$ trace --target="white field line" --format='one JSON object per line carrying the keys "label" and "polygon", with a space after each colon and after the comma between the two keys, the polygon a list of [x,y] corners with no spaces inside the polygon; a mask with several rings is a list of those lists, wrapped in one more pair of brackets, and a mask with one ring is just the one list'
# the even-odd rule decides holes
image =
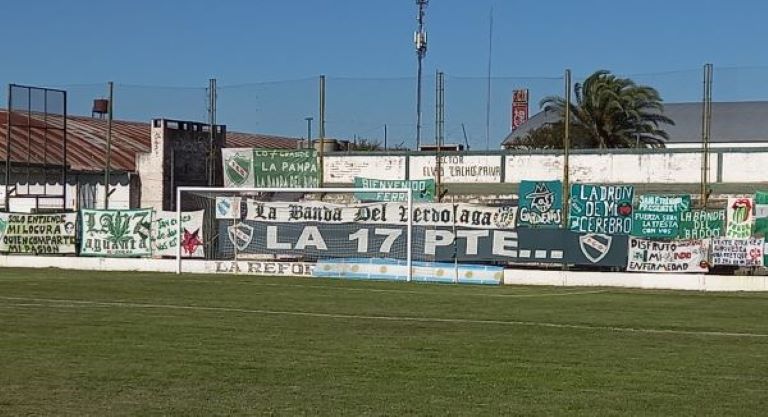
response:
{"label": "white field line", "polygon": [[224,307],[188,306],[180,305],[122,302],[93,301],[87,300],[57,299],[14,297],[0,296],[2,300],[58,304],[51,307],[96,306],[147,309],[163,309],[218,312],[305,317],[353,320],[370,320],[404,322],[468,324],[516,326],[555,328],[632,333],[660,334],[695,336],[760,338],[767,338],[768,334],[715,331],[701,331],[647,328],[631,328],[607,326],[528,321],[514,321],[450,318],[398,316],[364,315],[292,311],[232,308]]}
{"label": "white field line", "polygon": [[606,289],[563,292],[543,292],[528,294],[498,294],[488,293],[433,291],[425,291],[394,289],[364,288],[357,288],[337,286],[286,284],[251,281],[211,280],[203,280],[185,279],[179,281],[195,283],[231,284],[242,285],[265,286],[279,287],[302,288],[325,290],[356,291],[363,292],[400,293],[404,294],[427,295],[468,296],[510,298],[544,297],[561,296],[583,295],[604,293],[610,291]]}

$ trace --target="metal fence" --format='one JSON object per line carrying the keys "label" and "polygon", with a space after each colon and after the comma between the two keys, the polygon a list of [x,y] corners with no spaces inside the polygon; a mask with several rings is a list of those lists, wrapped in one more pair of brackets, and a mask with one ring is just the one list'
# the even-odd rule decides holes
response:
{"label": "metal fence", "polygon": [[[371,141],[387,147],[416,149],[416,78],[342,78],[327,76],[325,80],[325,137],[355,141]],[[529,91],[529,115],[539,113],[541,99],[550,96],[564,96],[565,78],[556,71],[553,75],[524,77],[463,77],[445,73],[445,112],[444,121],[445,143],[458,143],[475,150],[497,149],[511,129],[513,90],[524,89]],[[228,130],[299,138],[318,137],[320,130],[320,75],[311,78],[230,85],[219,81],[216,91],[216,122],[227,125]],[[153,118],[165,118],[205,122],[209,120],[209,89],[207,80],[202,80],[199,86],[181,87],[128,85],[116,80],[114,94],[114,115],[116,119],[146,122]],[[768,78],[768,67],[715,67],[712,88],[713,102],[754,101],[768,100],[768,86],[762,81]],[[701,103],[704,95],[704,68],[648,73],[614,73],[658,90],[665,103]],[[69,97],[69,113],[73,115],[91,115],[93,99],[107,97],[107,83],[87,84],[53,86],[67,90]],[[434,143],[436,121],[435,74],[425,74],[422,84],[422,144]],[[590,74],[576,72],[573,76],[573,85],[582,81]],[[713,119],[726,116],[714,109]]]}

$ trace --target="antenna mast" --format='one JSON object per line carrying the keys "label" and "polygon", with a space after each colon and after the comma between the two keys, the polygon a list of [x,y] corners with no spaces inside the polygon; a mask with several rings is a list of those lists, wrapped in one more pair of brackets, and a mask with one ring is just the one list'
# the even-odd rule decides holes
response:
{"label": "antenna mast", "polygon": [[416,150],[419,150],[421,139],[421,95],[422,73],[422,63],[427,51],[427,35],[424,29],[424,22],[425,10],[429,0],[415,0],[418,7],[418,17],[417,15],[418,28],[414,35],[414,40],[417,56],[418,65],[417,74],[417,96],[416,111],[417,115],[416,132]]}

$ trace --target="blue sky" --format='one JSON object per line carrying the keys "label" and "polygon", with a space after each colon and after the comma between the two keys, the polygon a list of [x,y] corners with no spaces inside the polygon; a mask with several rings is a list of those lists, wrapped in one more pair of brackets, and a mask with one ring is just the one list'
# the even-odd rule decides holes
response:
{"label": "blue sky", "polygon": [[[317,116],[316,76],[326,74],[329,78],[328,133],[338,137],[366,136],[381,139],[383,124],[388,124],[391,143],[412,141],[415,63],[412,39],[417,11],[413,0],[175,1],[16,1],[3,5],[4,18],[0,30],[4,43],[0,82],[67,87],[74,112],[87,113],[89,99],[104,92],[103,83],[111,79],[117,83],[116,116],[144,120],[154,116],[200,118],[205,116],[204,91],[208,78],[217,78],[222,88],[218,120],[236,129],[297,136],[305,134],[304,116]],[[493,7],[492,100],[491,148],[496,146],[508,129],[508,106],[512,88],[530,87],[533,112],[540,97],[563,92],[560,78],[565,68],[572,68],[576,80],[602,67],[658,88],[667,101],[693,101],[701,98],[701,66],[709,61],[715,65],[715,100],[767,99],[768,91],[752,87],[768,79],[768,56],[762,43],[768,38],[768,26],[764,23],[768,5],[763,1],[570,1],[430,0],[426,18],[430,46],[425,62],[425,138],[433,134],[433,75],[436,68],[446,72],[447,140],[457,139],[463,122],[475,147],[485,147],[485,95],[488,52],[489,13]],[[142,88],[138,86],[162,86],[167,88]]]}

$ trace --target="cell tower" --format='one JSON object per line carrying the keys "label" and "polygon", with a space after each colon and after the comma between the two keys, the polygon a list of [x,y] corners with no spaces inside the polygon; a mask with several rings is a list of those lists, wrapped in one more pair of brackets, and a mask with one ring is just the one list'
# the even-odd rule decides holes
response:
{"label": "cell tower", "polygon": [[422,61],[426,54],[427,50],[427,35],[424,29],[424,22],[425,10],[429,0],[415,0],[418,7],[418,15],[417,20],[418,24],[418,28],[414,35],[414,40],[417,56],[418,63],[417,76],[417,97],[416,110],[417,114],[416,135],[416,149],[420,149],[421,129],[421,94],[422,72]]}

